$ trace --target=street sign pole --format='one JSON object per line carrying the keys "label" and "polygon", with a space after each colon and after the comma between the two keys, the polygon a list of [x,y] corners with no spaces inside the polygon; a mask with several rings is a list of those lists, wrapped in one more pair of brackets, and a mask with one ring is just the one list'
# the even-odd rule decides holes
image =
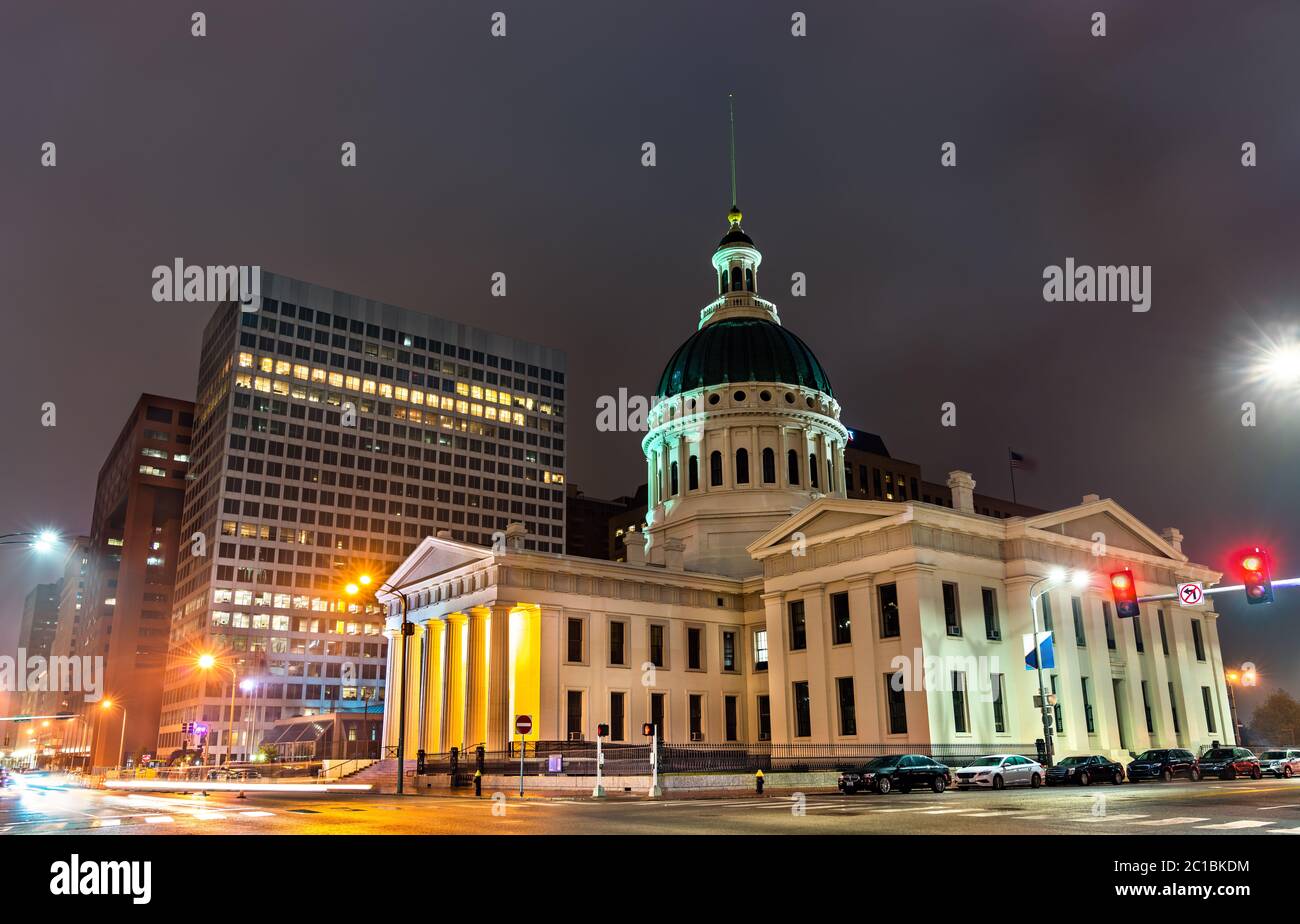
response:
{"label": "street sign pole", "polygon": [[594,798],[604,798],[606,794],[602,781],[603,754],[602,751],[602,739],[600,735],[597,735],[596,762],[596,782],[592,794]]}
{"label": "street sign pole", "polygon": [[[1237,584],[1212,587],[1203,589],[1203,596],[1210,596],[1218,593],[1245,591],[1245,584]],[[1177,592],[1164,594],[1137,597],[1139,603],[1155,602],[1180,599],[1180,594]],[[1272,587],[1279,587],[1300,586],[1300,577],[1271,581]]]}
{"label": "street sign pole", "polygon": [[524,755],[525,739],[521,733],[519,738],[520,750],[520,765],[519,788],[519,796],[523,799],[524,793]]}
{"label": "street sign pole", "polygon": [[659,770],[658,763],[658,730],[656,724],[653,727],[651,758],[652,780],[649,795],[652,798],[658,798],[662,796],[662,791],[658,781]]}
{"label": "street sign pole", "polygon": [[521,714],[516,717],[515,728],[519,737],[520,757],[519,795],[522,799],[524,795],[524,780],[526,736],[532,729],[532,719],[530,715]]}

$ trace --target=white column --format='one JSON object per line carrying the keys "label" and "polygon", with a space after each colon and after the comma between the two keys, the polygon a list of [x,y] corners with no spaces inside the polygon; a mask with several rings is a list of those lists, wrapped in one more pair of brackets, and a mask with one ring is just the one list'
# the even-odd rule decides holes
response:
{"label": "white column", "polygon": [[466,682],[464,729],[465,746],[470,748],[485,743],[486,693],[486,660],[487,618],[482,608],[475,607],[469,611],[467,624],[468,642],[465,670]]}
{"label": "white column", "polygon": [[489,750],[504,750],[513,732],[509,714],[509,624],[511,604],[492,604],[489,628],[487,737]]}

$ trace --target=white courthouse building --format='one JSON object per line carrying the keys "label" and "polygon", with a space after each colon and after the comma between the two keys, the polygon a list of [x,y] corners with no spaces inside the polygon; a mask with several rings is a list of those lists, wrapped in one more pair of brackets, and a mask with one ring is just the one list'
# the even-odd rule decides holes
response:
{"label": "white courthouse building", "polygon": [[843,454],[848,435],[826,373],[808,347],[782,325],[775,305],[757,296],[761,258],[733,206],[727,232],[714,253],[717,295],[700,313],[699,327],[668,360],[643,444],[650,487],[646,531],[629,539],[625,564],[525,549],[518,524],[494,549],[428,536],[389,578],[379,599],[388,606],[387,745],[396,744],[401,682],[400,593],[415,631],[408,639],[406,752],[506,747],[518,713],[533,716],[532,740],[594,740],[597,723],[609,723],[612,742],[641,743],[641,723],[653,722],[664,742],[879,745],[906,752],[964,743],[1025,748],[1042,734],[1037,673],[1026,669],[1024,637],[1031,633],[1030,589],[1055,568],[1087,573],[1087,585],[1057,584],[1040,598],[1040,618],[1053,633],[1055,665],[1044,677],[1055,697],[1055,754],[1102,753],[1117,757],[1152,746],[1198,747],[1233,739],[1215,612],[1208,605],[1144,604],[1138,619],[1119,619],[1111,610],[1109,573],[1131,567],[1141,595],[1171,593],[1182,580],[1217,581],[1219,573],[1186,559],[1178,530],[1153,531],[1112,500],[1088,494],[1075,506],[1030,517],[997,518],[975,513],[971,474],[950,472],[953,505],[846,499]]}

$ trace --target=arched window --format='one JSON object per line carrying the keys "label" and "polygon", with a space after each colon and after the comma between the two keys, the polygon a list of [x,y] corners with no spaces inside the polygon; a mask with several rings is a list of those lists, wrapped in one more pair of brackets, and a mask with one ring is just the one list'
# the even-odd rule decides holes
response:
{"label": "arched window", "polygon": [[833,493],[835,489],[834,482],[834,469],[833,454],[828,454],[827,467],[826,488],[828,493]]}
{"label": "arched window", "polygon": [[670,466],[670,494],[676,496],[679,492],[679,478],[678,463],[674,459]]}
{"label": "arched window", "polygon": [[818,462],[816,454],[812,453],[809,458],[810,487],[817,490],[819,486],[818,477]]}
{"label": "arched window", "polygon": [[774,450],[769,447],[762,450],[762,479],[765,484],[773,484],[776,482],[775,455]]}
{"label": "arched window", "polygon": [[693,454],[689,456],[688,465],[688,489],[693,491],[699,489],[699,464],[698,457]]}
{"label": "arched window", "polygon": [[723,461],[720,451],[712,451],[710,458],[710,485],[716,487],[721,486],[723,482]]}
{"label": "arched window", "polygon": [[719,290],[721,294],[725,294],[728,290],[728,275],[727,270],[723,269],[720,273]]}
{"label": "arched window", "polygon": [[743,279],[742,270],[739,266],[731,268],[731,289],[734,291],[740,291],[743,287]]}
{"label": "arched window", "polygon": [[746,290],[751,292],[755,291],[754,284],[754,278],[753,269],[746,269]]}
{"label": "arched window", "polygon": [[795,449],[790,449],[787,454],[788,458],[788,481],[791,486],[798,486],[800,483],[800,479],[798,455]]}
{"label": "arched window", "polygon": [[735,453],[736,473],[735,482],[738,484],[749,484],[749,463],[747,450],[743,448],[738,448]]}

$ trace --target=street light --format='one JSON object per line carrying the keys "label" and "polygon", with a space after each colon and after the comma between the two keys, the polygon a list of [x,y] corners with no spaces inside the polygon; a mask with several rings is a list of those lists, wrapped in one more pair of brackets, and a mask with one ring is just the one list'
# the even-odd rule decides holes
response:
{"label": "street light", "polygon": [[[1234,669],[1228,669],[1225,673],[1226,688],[1228,694],[1231,717],[1234,730],[1235,740],[1234,744],[1242,745],[1241,726],[1235,701],[1234,687],[1243,684],[1243,673]],[[1253,668],[1250,673],[1254,676]]]}
{"label": "street light", "polygon": [[225,755],[227,764],[233,763],[234,738],[233,733],[233,720],[235,704],[235,693],[238,685],[236,672],[233,666],[220,664],[214,656],[208,653],[203,653],[197,660],[197,664],[200,669],[205,671],[217,667],[229,671],[231,678],[231,701],[228,719],[228,734],[227,747]]}
{"label": "street light", "polygon": [[62,537],[56,530],[46,528],[38,531],[20,531],[0,534],[0,545],[24,545],[39,554],[44,554],[50,552],[60,544]]}
{"label": "street light", "polygon": [[[125,707],[120,704],[116,704],[121,711],[122,715],[121,720],[121,731],[119,745],[119,753],[116,767],[122,767],[124,760],[124,739],[127,714]],[[112,699],[104,699],[101,704],[101,708],[105,713],[112,708],[115,704]]]}
{"label": "street light", "polygon": [[[1081,570],[1070,572],[1059,566],[1050,569],[1046,576],[1035,581],[1030,588],[1030,600],[1036,668],[1046,761],[1048,766],[1052,766],[1053,756],[1052,731],[1054,724],[1047,698],[1043,672],[1043,662],[1038,612],[1038,599],[1055,587],[1068,583],[1078,589],[1086,588],[1092,579],[1088,572]],[[1037,587],[1046,584],[1041,592],[1035,593]]]}

